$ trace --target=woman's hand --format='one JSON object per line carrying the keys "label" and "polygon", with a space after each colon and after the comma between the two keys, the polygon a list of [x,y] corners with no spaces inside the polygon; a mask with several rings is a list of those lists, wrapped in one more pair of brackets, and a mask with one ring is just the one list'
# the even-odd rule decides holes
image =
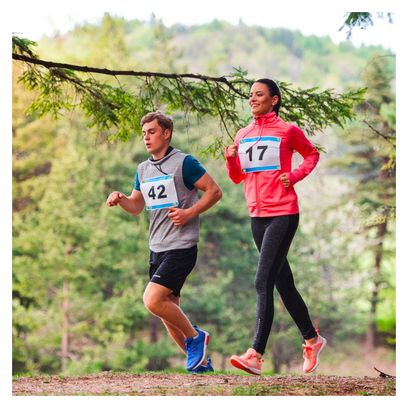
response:
{"label": "woman's hand", "polygon": [[284,173],[280,175],[279,178],[286,189],[287,188],[291,185],[290,184],[289,173]]}
{"label": "woman's hand", "polygon": [[226,148],[226,157],[236,157],[238,153],[238,146],[236,145],[231,145]]}

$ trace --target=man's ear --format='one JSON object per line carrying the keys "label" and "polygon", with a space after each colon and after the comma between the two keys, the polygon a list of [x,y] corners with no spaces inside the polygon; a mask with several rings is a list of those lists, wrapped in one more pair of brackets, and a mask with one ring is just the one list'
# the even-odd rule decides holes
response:
{"label": "man's ear", "polygon": [[170,129],[165,129],[164,134],[164,135],[166,139],[166,140],[170,140],[172,135],[172,133]]}

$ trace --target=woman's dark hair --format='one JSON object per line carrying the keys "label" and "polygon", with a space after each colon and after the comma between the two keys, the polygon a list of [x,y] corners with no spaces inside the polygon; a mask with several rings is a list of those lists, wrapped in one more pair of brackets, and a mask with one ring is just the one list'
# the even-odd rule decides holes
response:
{"label": "woman's dark hair", "polygon": [[279,97],[279,99],[278,103],[274,106],[273,110],[276,114],[278,117],[281,103],[281,94],[280,90],[278,86],[273,80],[265,78],[263,78],[255,81],[255,83],[261,83],[267,85],[269,92],[270,96],[275,96],[275,95]]}

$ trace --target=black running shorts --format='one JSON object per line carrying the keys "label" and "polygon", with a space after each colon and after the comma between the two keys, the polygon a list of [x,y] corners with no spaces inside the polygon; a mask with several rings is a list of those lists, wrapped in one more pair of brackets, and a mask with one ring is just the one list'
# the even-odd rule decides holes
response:
{"label": "black running shorts", "polygon": [[178,249],[161,252],[150,252],[150,268],[149,273],[150,277],[150,281],[172,289],[174,295],[179,297],[181,289],[187,277],[195,266],[197,255],[197,246],[185,249]]}

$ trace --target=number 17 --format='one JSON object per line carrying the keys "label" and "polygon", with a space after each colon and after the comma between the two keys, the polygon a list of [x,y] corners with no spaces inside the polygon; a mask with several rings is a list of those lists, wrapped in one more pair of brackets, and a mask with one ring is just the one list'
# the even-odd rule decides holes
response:
{"label": "number 17", "polygon": [[[257,149],[262,151],[259,156],[258,160],[262,160],[265,152],[267,150],[268,146],[264,146],[260,145],[262,146],[257,146]],[[252,158],[253,146],[252,146],[244,153],[248,153],[249,157],[249,161],[252,161]]]}

